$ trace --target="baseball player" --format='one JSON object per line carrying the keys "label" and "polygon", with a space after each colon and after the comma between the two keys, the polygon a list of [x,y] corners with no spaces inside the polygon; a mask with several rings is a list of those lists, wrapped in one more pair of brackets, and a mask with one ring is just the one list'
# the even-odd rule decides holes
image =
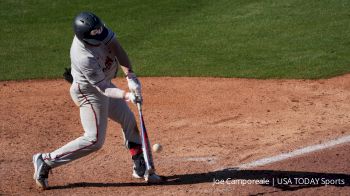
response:
{"label": "baseball player", "polygon": [[[89,12],[83,12],[75,17],[73,24],[75,35],[70,49],[72,84],[70,90],[71,97],[80,110],[80,117],[84,132],[82,136],[51,152],[47,153],[38,153],[33,156],[34,172],[34,178],[37,185],[43,189],[48,189],[48,175],[50,170],[54,168],[68,163],[98,150],[102,147],[105,139],[108,118],[120,124],[123,130],[126,148],[129,149],[133,162],[133,171],[132,176],[136,178],[145,178],[146,181],[153,183],[160,182],[161,178],[155,175],[145,177],[145,164],[141,146],[141,142],[138,128],[134,115],[127,105],[126,100],[133,103],[142,102],[141,87],[140,82],[132,70],[132,66],[126,53],[118,41],[114,32],[105,26],[98,16]],[[119,66],[125,74],[130,92],[127,92],[115,86],[111,81],[116,75]]]}

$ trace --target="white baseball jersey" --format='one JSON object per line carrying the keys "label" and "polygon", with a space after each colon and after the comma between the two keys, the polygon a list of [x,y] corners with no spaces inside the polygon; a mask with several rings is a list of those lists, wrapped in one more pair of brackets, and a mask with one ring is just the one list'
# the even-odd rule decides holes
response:
{"label": "white baseball jersey", "polygon": [[113,39],[115,39],[115,33],[108,29],[108,34],[106,38],[102,42],[101,46],[95,46],[84,44],[75,36],[73,40],[70,52],[72,73],[73,78],[74,82],[81,84],[89,84],[95,85],[100,82],[104,80],[109,81],[115,77],[118,67],[118,62],[114,55],[112,55],[112,51],[107,47],[108,43]]}

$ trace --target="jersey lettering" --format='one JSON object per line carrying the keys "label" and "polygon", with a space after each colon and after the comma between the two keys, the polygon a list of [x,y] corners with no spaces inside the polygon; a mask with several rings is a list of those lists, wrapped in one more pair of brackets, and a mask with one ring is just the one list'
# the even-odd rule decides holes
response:
{"label": "jersey lettering", "polygon": [[107,71],[112,67],[113,61],[110,57],[107,56],[105,62],[105,68],[103,68],[103,72],[106,72]]}

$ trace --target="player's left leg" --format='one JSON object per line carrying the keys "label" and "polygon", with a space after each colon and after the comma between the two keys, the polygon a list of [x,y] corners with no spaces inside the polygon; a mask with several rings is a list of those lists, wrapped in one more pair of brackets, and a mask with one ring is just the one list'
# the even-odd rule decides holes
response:
{"label": "player's left leg", "polygon": [[125,101],[121,99],[110,99],[109,106],[109,118],[118,123],[122,126],[123,136],[124,134],[125,146],[128,148],[132,147],[133,144],[141,144],[141,140],[134,113],[132,112]]}
{"label": "player's left leg", "polygon": [[133,177],[138,178],[143,178],[146,168],[144,160],[142,151],[141,140],[134,114],[130,109],[125,101],[121,99],[110,99],[109,106],[109,118],[118,123],[122,126],[123,135],[126,148],[129,149],[132,159],[134,163],[133,168]]}

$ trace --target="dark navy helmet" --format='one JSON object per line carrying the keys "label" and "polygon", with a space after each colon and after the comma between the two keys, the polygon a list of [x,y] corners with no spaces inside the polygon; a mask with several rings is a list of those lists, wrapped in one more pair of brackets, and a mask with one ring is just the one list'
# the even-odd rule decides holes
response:
{"label": "dark navy helmet", "polygon": [[73,22],[73,26],[74,32],[78,39],[92,45],[100,45],[102,41],[106,38],[108,34],[108,30],[107,29],[99,17],[94,14],[90,12],[82,12],[76,16]]}

